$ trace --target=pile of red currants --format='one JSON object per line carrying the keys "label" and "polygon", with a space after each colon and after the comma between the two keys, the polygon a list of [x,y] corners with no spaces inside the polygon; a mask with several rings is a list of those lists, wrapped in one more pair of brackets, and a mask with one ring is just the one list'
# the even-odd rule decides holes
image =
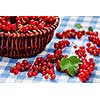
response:
{"label": "pile of red currants", "polygon": [[[55,49],[53,54],[47,54],[47,56],[43,58],[44,57],[40,57],[36,58],[36,59],[33,64],[30,64],[27,60],[23,60],[22,63],[18,62],[17,62],[15,67],[11,67],[10,72],[15,74],[16,75],[20,72],[28,70],[27,76],[30,77],[34,77],[40,73],[41,73],[44,78],[47,79],[49,78],[50,79],[54,80],[56,78],[55,69],[56,67],[56,70],[62,72],[60,67],[60,63],[61,59],[65,57],[66,58],[69,56],[67,55],[63,55],[63,53],[62,53],[64,48],[70,46],[70,41],[67,39],[74,38],[81,39],[83,35],[88,35],[88,38],[91,42],[86,43],[86,46],[88,47],[82,46],[78,46],[74,43],[73,47],[75,50],[76,55],[80,58],[81,62],[82,63],[78,65],[79,67],[77,75],[82,82],[86,82],[90,77],[95,68],[95,63],[93,58],[89,58],[87,57],[87,53],[92,54],[94,56],[98,56],[100,53],[100,48],[97,46],[100,46],[100,39],[98,33],[99,32],[93,32],[89,31],[85,32],[85,30],[79,31],[74,30],[76,29],[68,29],[70,30],[66,30],[62,33],[56,33],[56,37],[63,40],[57,41],[59,42],[54,43],[54,49]],[[35,22],[32,20],[36,18],[34,18],[30,20],[30,25],[33,25],[37,22],[35,20]],[[22,18],[16,17],[17,23],[21,25],[20,20]],[[37,28],[42,28],[42,25],[46,26],[45,25],[44,23],[39,23],[39,27]],[[27,17],[26,17],[24,18],[23,18],[26,22],[28,21]],[[51,17],[50,21],[53,22],[54,19]],[[24,30],[25,32],[29,27]],[[48,19],[47,17],[46,21]]]}
{"label": "pile of red currants", "polygon": [[1,16],[0,19],[0,32],[4,32],[2,31],[7,32],[11,32],[9,33],[15,32],[19,32],[19,33],[31,31],[35,30],[42,29],[45,27],[50,27],[48,26],[52,25],[55,20],[55,17],[53,16]]}

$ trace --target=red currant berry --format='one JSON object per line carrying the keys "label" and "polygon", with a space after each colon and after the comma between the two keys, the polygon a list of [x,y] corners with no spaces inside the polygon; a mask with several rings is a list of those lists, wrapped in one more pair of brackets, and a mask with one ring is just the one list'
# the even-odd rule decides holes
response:
{"label": "red currant berry", "polygon": [[27,60],[23,60],[22,63],[24,64],[28,64],[28,61]]}
{"label": "red currant berry", "polygon": [[89,42],[86,44],[89,48],[91,45],[91,43]]}
{"label": "red currant berry", "polygon": [[72,47],[75,49],[78,47],[76,45]]}
{"label": "red currant berry", "polygon": [[15,67],[11,67],[10,70],[11,73],[14,73]]}
{"label": "red currant berry", "polygon": [[83,33],[79,31],[80,32],[76,32],[78,33],[76,34],[78,39],[80,39],[83,35]]}
{"label": "red currant berry", "polygon": [[56,75],[54,74],[52,74],[50,75],[52,80],[54,80],[56,77]]}
{"label": "red currant berry", "polygon": [[43,76],[45,77],[44,78],[47,80],[49,78],[47,74]]}
{"label": "red currant berry", "polygon": [[14,72],[14,73],[16,76],[19,72],[19,70],[15,69]]}
{"label": "red currant berry", "polygon": [[85,73],[83,71],[79,73],[78,76],[80,78],[81,78],[85,77]]}
{"label": "red currant berry", "polygon": [[49,69],[48,74],[52,75],[54,72],[52,69]]}
{"label": "red currant berry", "polygon": [[55,54],[56,53],[58,55],[62,55],[62,51],[63,50],[60,49],[56,50]]}
{"label": "red currant berry", "polygon": [[89,58],[89,62],[93,62],[94,61],[93,58]]}
{"label": "red currant berry", "polygon": [[15,66],[17,70],[20,70],[21,67],[20,64],[18,64]]}
{"label": "red currant berry", "polygon": [[83,82],[86,82],[87,79],[84,77],[83,77],[79,79]]}
{"label": "red currant berry", "polygon": [[58,32],[57,34],[56,32],[56,37],[60,39],[64,38],[63,37],[63,34],[62,34]]}
{"label": "red currant berry", "polygon": [[28,73],[27,72],[28,77],[32,77],[33,75],[33,69],[30,69]]}
{"label": "red currant berry", "polygon": [[37,74],[36,72],[33,72],[32,75],[33,76],[35,77]]}

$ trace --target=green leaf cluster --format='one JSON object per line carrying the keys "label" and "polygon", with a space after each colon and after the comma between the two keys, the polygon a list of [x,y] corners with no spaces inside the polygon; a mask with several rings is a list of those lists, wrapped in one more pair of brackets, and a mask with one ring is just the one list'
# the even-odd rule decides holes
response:
{"label": "green leaf cluster", "polygon": [[81,61],[80,60],[77,56],[71,56],[68,58],[62,58],[60,64],[61,71],[67,70],[68,74],[73,77],[74,76],[75,76],[78,71],[78,65]]}

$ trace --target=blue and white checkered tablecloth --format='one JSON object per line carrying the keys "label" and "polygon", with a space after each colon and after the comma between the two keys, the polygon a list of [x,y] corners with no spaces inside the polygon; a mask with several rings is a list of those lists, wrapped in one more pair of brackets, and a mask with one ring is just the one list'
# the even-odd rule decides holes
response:
{"label": "blue and white checkered tablecloth", "polygon": [[[3,83],[13,83],[17,82],[19,83],[28,82],[32,83],[30,82],[40,83],[42,82],[43,83],[47,82],[52,83],[50,82],[57,83],[78,83],[82,82],[78,79],[80,78],[75,77],[73,78],[63,73],[57,72],[56,70],[56,79],[54,80],[45,80],[40,73],[34,78],[35,77],[31,78],[28,78],[27,76],[27,72],[23,72],[17,75],[14,75],[10,73],[9,72],[10,67],[15,65],[17,61],[21,61],[24,59],[13,59],[4,57],[0,57],[0,82]],[[75,28],[75,24],[78,23],[80,23],[84,28],[85,29],[87,30],[88,26],[92,26],[94,30],[97,30],[100,34],[100,17],[98,16],[90,16],[92,17],[88,16],[62,16],[61,15],[60,20],[61,18],[59,26],[55,32],[56,33],[57,32],[62,32],[66,29]],[[89,80],[88,79],[87,83],[95,83],[100,82],[100,57],[94,57],[95,61],[96,64],[95,69]],[[56,42],[60,40],[56,38],[55,34],[54,35],[54,36],[51,42],[46,46],[45,51],[44,51],[40,54],[39,54],[35,57],[27,58],[28,61],[32,63],[36,58],[37,57],[41,56],[43,57],[47,55],[47,53],[53,53],[54,49],[53,45],[55,41]],[[86,43],[88,40],[88,39],[85,35],[81,40],[71,39],[72,42],[73,40],[76,44],[81,45],[86,45]],[[63,53],[67,54],[72,55],[74,54],[74,50],[71,45],[70,47],[66,47],[66,49],[64,49]],[[92,58],[92,56],[88,54],[89,58],[91,56]]]}

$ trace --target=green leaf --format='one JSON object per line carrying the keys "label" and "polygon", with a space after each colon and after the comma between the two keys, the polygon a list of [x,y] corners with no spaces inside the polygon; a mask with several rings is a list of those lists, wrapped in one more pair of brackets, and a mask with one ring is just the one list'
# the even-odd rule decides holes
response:
{"label": "green leaf", "polygon": [[77,73],[79,68],[78,64],[74,64],[74,68],[73,66],[75,72]]}
{"label": "green leaf", "polygon": [[79,24],[75,24],[75,27],[79,29],[82,28],[82,25],[78,23]]}
{"label": "green leaf", "polygon": [[62,58],[60,64],[62,72],[63,71],[67,69],[66,63],[68,65],[70,61],[66,58]]}
{"label": "green leaf", "polygon": [[75,76],[78,71],[78,67],[79,69],[78,65],[81,61],[80,60],[77,56],[71,56],[68,58],[62,58],[60,64],[61,71],[67,70],[68,74],[73,77],[74,76]]}
{"label": "green leaf", "polygon": [[80,59],[76,56],[73,56],[69,57],[69,60],[74,64],[81,62],[80,61]]}
{"label": "green leaf", "polygon": [[90,25],[88,28],[88,31],[92,31],[93,33],[93,29]]}
{"label": "green leaf", "polygon": [[71,63],[70,67],[67,67],[67,72],[68,70],[69,75],[73,76],[71,77],[75,76],[76,73],[72,64]]}

